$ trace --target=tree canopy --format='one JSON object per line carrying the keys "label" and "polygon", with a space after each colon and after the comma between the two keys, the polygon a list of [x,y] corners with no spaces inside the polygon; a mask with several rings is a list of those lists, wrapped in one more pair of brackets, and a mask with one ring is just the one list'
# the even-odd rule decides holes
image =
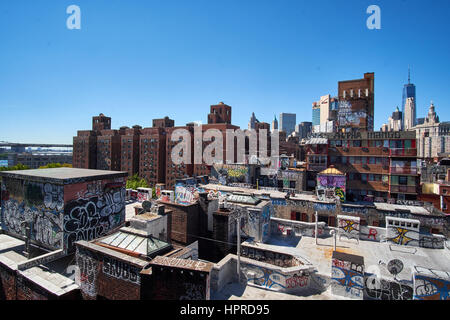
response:
{"label": "tree canopy", "polygon": [[149,186],[145,179],[138,176],[138,174],[135,174],[127,179],[126,188],[135,190],[140,187],[147,188],[149,188]]}

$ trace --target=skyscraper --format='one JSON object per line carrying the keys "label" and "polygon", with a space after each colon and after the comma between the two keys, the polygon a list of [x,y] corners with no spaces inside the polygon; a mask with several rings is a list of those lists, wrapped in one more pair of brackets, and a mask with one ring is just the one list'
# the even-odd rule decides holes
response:
{"label": "skyscraper", "polygon": [[274,115],[274,120],[272,122],[272,130],[270,131],[275,132],[273,131],[278,130],[278,121],[276,117],[276,115]]}
{"label": "skyscraper", "polygon": [[280,116],[280,131],[284,131],[286,134],[286,136],[288,136],[293,132],[295,131],[296,119],[296,114],[286,113],[281,113]]}
{"label": "skyscraper", "polygon": [[316,102],[315,101],[312,105],[312,126],[315,126],[320,125],[320,104],[319,104]]}
{"label": "skyscraper", "polygon": [[255,129],[255,124],[259,122],[254,113],[253,111],[252,114],[252,115],[248,124],[248,128],[249,130],[251,129]]}
{"label": "skyscraper", "polygon": [[[406,115],[406,111],[405,109],[407,101],[408,98],[412,98],[414,99],[414,103],[415,105],[416,103],[416,89],[415,85],[410,82],[410,70],[408,67],[408,84],[405,84],[403,90],[402,103],[403,123],[406,124],[406,118],[405,120]],[[416,125],[416,109],[414,104],[414,110],[413,108],[412,113],[412,119],[413,123],[412,127]]]}
{"label": "skyscraper", "polygon": [[415,119],[416,111],[415,100],[412,96],[406,99],[406,100],[404,108],[404,117],[403,115],[404,120],[403,125],[404,123],[404,130],[411,130],[416,124],[417,126],[416,117]]}

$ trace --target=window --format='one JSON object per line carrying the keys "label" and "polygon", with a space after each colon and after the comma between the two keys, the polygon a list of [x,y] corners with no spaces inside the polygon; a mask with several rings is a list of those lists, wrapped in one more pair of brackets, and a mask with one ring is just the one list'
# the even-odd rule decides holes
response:
{"label": "window", "polygon": [[406,185],[408,184],[408,180],[406,176],[400,176],[399,175],[398,180],[399,185]]}
{"label": "window", "polygon": [[361,147],[361,140],[354,140],[353,143],[353,147]]}

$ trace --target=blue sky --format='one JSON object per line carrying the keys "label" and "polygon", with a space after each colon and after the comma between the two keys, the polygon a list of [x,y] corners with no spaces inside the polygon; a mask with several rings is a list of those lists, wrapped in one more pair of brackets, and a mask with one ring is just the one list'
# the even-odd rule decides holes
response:
{"label": "blue sky", "polygon": [[[196,120],[206,121],[210,105],[223,101],[233,107],[233,123],[246,129],[252,110],[260,121],[271,122],[275,113],[290,112],[297,114],[297,122],[311,121],[311,103],[327,93],[337,94],[337,81],[362,78],[365,72],[375,72],[375,129],[379,128],[401,102],[403,84],[407,82],[407,65],[411,65],[412,81],[417,87],[418,118],[426,115],[431,99],[442,121],[450,119],[450,110],[445,99],[448,95],[450,67],[449,62],[450,1],[378,1],[352,0],[280,1],[242,0],[237,1],[195,0],[176,1],[100,0],[55,0],[47,1],[2,0],[0,7],[0,140],[19,142],[71,143],[77,130],[91,129],[91,117],[101,112],[111,117],[113,127],[138,125],[151,126],[151,119],[168,115],[178,126]],[[81,9],[81,30],[66,29],[66,7],[76,3]],[[368,30],[366,9],[371,3],[381,7],[381,30]]]}

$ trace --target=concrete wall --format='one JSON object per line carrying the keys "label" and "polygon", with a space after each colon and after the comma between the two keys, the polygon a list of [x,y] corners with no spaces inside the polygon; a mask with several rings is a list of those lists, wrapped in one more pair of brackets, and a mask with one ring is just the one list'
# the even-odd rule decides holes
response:
{"label": "concrete wall", "polygon": [[335,295],[357,300],[363,300],[364,294],[364,264],[360,264],[354,263],[348,260],[333,259],[332,258],[331,287],[331,292]]}
{"label": "concrete wall", "polygon": [[241,255],[247,258],[258,261],[271,264],[280,267],[286,268],[298,266],[304,265],[301,261],[295,257],[289,254],[285,253],[277,252],[263,248],[250,245],[246,243],[242,243],[241,248]]}
{"label": "concrete wall", "polygon": [[133,228],[144,231],[156,238],[170,243],[170,236],[168,232],[169,215],[162,215],[164,216],[159,215],[159,216],[149,219],[144,218],[137,216],[130,218],[129,223],[130,221],[130,228]]}
{"label": "concrete wall", "polygon": [[[270,225],[271,235],[284,235],[294,237],[302,236],[315,237],[315,223],[310,223],[290,220],[275,218],[271,218]],[[324,237],[329,236],[329,229],[325,222],[318,222],[318,237]]]}
{"label": "concrete wall", "polygon": [[379,278],[375,275],[366,273],[364,277],[364,299],[373,300],[412,300],[413,296],[413,290],[412,283],[406,282],[398,282],[383,278]]}
{"label": "concrete wall", "polygon": [[[243,281],[246,281],[248,285],[256,286],[264,289],[289,293],[300,293],[316,289],[315,285],[311,280],[311,275],[316,270],[311,266],[306,266],[302,265],[284,268],[271,264],[244,257],[241,257],[241,273]],[[212,271],[212,275],[211,290],[218,292],[222,290],[224,286],[231,282],[237,281],[237,275],[236,266],[237,256],[230,254],[221,261],[215,265]]]}
{"label": "concrete wall", "polygon": [[[414,272],[413,276],[414,290],[414,300],[450,300],[450,282],[449,273],[444,271],[432,270],[428,269],[425,273],[419,272]],[[438,274],[443,274],[443,277],[438,276]]]}

